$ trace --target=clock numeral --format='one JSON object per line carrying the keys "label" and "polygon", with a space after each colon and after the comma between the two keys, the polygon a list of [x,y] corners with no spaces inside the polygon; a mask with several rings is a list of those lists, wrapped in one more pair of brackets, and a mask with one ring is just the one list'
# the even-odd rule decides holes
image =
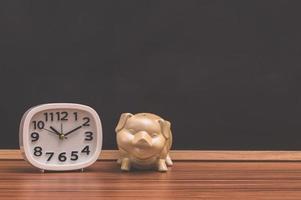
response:
{"label": "clock numeral", "polygon": [[84,117],[83,120],[85,121],[83,125],[84,126],[90,126],[89,121],[90,123],[90,118],[86,117]]}
{"label": "clock numeral", "polygon": [[59,121],[67,121],[68,119],[68,112],[64,111],[62,112],[57,112],[54,114],[53,112],[49,112],[48,114],[48,112],[44,113],[45,119],[45,121],[54,121],[54,117],[55,119],[54,115],[56,115],[56,120]]}
{"label": "clock numeral", "polygon": [[31,136],[32,140],[30,141],[34,142],[38,140],[39,140],[39,134],[37,132],[33,132],[32,134],[31,132]]}
{"label": "clock numeral", "polygon": [[87,146],[89,145],[85,146],[81,152],[82,153],[86,153],[88,156],[90,153],[89,146]]}
{"label": "clock numeral", "polygon": [[48,161],[50,161],[54,154],[54,152],[46,152],[46,155],[50,155],[49,156],[47,160]]}
{"label": "clock numeral", "polygon": [[37,156],[41,156],[42,154],[42,148],[39,146],[38,146],[34,148],[34,155]]}
{"label": "clock numeral", "polygon": [[58,112],[56,113],[57,115],[57,120],[60,121],[60,120],[63,121],[67,121],[68,119],[67,120],[68,114],[68,112],[64,112],[66,111],[62,112]]}
{"label": "clock numeral", "polygon": [[57,117],[57,121],[60,121],[60,112],[56,112]]}
{"label": "clock numeral", "polygon": [[67,160],[66,153],[67,152],[64,152],[60,153],[58,157],[59,161],[64,162]]}
{"label": "clock numeral", "polygon": [[47,120],[53,121],[54,120],[54,116],[52,112],[50,113],[46,113],[48,112],[44,113],[45,119],[45,121],[49,121]]}
{"label": "clock numeral", "polygon": [[71,154],[71,160],[74,161],[78,160],[78,151],[72,151]]}
{"label": "clock numeral", "polygon": [[89,132],[85,132],[85,141],[89,141],[93,140],[93,133],[88,131]]}
{"label": "clock numeral", "polygon": [[45,125],[43,121],[40,121],[36,122],[38,121],[33,121],[34,129],[40,128],[38,129],[43,129]]}
{"label": "clock numeral", "polygon": [[78,119],[78,113],[76,112],[72,113],[74,114],[74,120],[77,121]]}

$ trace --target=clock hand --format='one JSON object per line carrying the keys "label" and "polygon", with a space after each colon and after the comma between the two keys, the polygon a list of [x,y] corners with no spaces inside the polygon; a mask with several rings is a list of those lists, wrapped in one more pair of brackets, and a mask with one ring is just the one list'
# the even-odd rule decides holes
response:
{"label": "clock hand", "polygon": [[51,126],[50,125],[50,129],[56,133],[56,134],[61,135],[61,133]]}
{"label": "clock hand", "polygon": [[64,138],[65,140],[65,135],[63,133],[59,133],[56,129],[51,126],[50,125],[50,129],[54,131],[58,136],[59,134],[59,139],[63,140]]}
{"label": "clock hand", "polygon": [[66,139],[68,138],[63,135],[65,134],[58,134],[58,133],[45,128],[42,129],[45,130],[51,133],[53,133],[59,136],[60,139]]}
{"label": "clock hand", "polygon": [[79,126],[75,128],[68,132],[64,134],[66,136],[72,133],[81,128],[83,127],[81,126]]}
{"label": "clock hand", "polygon": [[59,135],[59,134],[55,132],[45,128],[42,129],[45,130],[51,133],[53,133]]}

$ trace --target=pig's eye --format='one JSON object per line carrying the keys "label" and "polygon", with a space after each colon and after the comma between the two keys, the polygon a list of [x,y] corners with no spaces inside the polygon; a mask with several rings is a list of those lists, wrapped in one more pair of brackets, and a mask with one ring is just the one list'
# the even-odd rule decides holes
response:
{"label": "pig's eye", "polygon": [[135,132],[135,130],[133,129],[128,129],[128,131],[132,134],[136,133]]}
{"label": "pig's eye", "polygon": [[150,136],[155,137],[159,136],[158,135],[157,133],[154,133]]}

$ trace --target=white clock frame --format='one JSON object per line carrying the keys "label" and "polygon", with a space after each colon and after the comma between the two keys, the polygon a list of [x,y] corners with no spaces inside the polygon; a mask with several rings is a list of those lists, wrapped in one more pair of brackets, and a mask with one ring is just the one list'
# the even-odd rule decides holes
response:
{"label": "white clock frame", "polygon": [[[93,164],[98,158],[100,154],[102,147],[102,138],[103,138],[101,121],[96,111],[92,108],[88,106],[80,104],[70,103],[49,103],[47,104],[42,104],[31,108],[25,112],[22,118],[20,123],[19,136],[19,143],[21,152],[25,160],[35,167],[40,168],[43,172],[44,170],[55,171],[67,171],[80,169],[82,170],[87,167]],[[83,163],[72,164],[60,165],[49,165],[40,163],[33,159],[31,154],[29,150],[29,130],[31,119],[38,113],[45,110],[49,110],[50,109],[75,109],[83,111],[89,112],[94,119],[95,123],[96,131],[98,135],[96,143],[96,149],[94,153],[87,162]]]}

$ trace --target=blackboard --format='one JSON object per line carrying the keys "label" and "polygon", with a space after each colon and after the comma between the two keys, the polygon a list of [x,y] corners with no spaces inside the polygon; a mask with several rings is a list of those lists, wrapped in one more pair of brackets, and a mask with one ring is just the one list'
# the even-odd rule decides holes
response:
{"label": "blackboard", "polygon": [[32,106],[43,103],[54,102],[72,102],[85,104],[94,107],[101,117],[104,129],[104,149],[116,149],[114,129],[121,113],[153,112],[171,121],[174,138],[173,149],[224,150],[301,150],[301,50],[300,1],[228,0],[196,0],[182,1],[178,0],[160,1],[127,0],[77,1],[56,1],[2,0],[0,4],[0,119],[1,131],[0,148],[18,148],[18,134],[19,122],[23,113]]}

